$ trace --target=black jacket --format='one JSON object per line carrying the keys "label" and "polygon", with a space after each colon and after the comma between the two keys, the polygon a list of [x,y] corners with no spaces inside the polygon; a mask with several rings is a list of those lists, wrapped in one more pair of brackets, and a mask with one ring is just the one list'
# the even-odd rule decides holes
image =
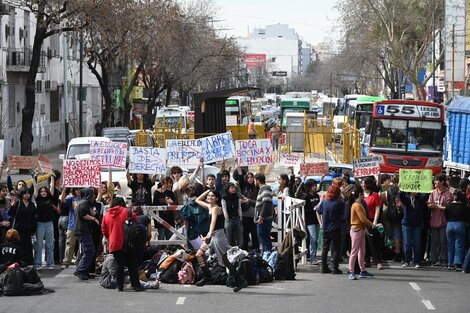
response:
{"label": "black jacket", "polygon": [[84,219],[84,216],[88,215],[92,216],[93,203],[95,199],[95,190],[92,188],[86,188],[81,191],[81,199],[76,208],[75,209],[75,216],[74,235],[92,234],[92,225],[93,221],[91,221]]}

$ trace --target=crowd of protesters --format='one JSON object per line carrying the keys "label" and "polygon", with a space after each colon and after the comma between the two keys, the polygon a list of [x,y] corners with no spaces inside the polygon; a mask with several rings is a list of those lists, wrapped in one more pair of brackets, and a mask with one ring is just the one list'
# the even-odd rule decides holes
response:
{"label": "crowd of protesters", "polygon": [[[152,239],[151,219],[142,212],[140,206],[197,204],[208,211],[210,218],[209,231],[201,235],[202,243],[194,252],[204,276],[195,285],[202,286],[207,282],[209,274],[206,265],[208,250],[217,256],[218,262],[229,269],[235,277],[234,292],[246,287],[246,282],[234,269],[227,257],[227,251],[235,245],[245,250],[269,251],[273,249],[271,231],[276,212],[272,198],[278,198],[280,203],[288,197],[305,199],[305,225],[308,232],[309,263],[321,266],[321,273],[342,274],[339,264],[349,258],[348,278],[352,280],[374,276],[365,269],[373,264],[381,271],[386,260],[393,260],[405,267],[429,265],[464,272],[470,271],[470,230],[470,182],[467,177],[462,180],[458,189],[451,190],[446,175],[434,176],[434,190],[429,194],[402,192],[399,187],[399,178],[383,174],[377,183],[374,177],[367,177],[351,184],[349,176],[334,178],[325,195],[320,196],[317,190],[320,181],[284,174],[278,176],[279,189],[276,195],[263,174],[250,172],[243,168],[237,168],[233,171],[222,162],[219,174],[204,176],[204,164],[200,164],[191,175],[185,176],[181,167],[174,166],[169,169],[169,176],[163,176],[127,173],[127,184],[132,191],[130,203],[134,211],[131,216],[148,228],[148,245]],[[115,195],[110,169],[109,179],[98,188],[63,188],[61,181],[61,173],[57,171],[50,175],[47,185],[39,187],[34,175],[29,188],[24,181],[19,181],[14,188],[8,171],[8,185],[0,185],[0,238],[2,246],[11,246],[13,241],[19,252],[15,257],[39,270],[52,269],[59,264],[64,270],[75,262],[76,268],[74,273],[81,281],[94,277],[97,257],[104,251],[113,255],[118,267],[117,290],[124,289],[123,266],[128,265],[132,289],[136,291],[144,290],[137,276],[137,268],[143,260],[143,255],[126,253],[123,246],[123,224],[128,217],[125,199]],[[163,211],[159,214],[162,221],[153,220],[158,240],[169,240],[173,235],[167,226],[182,228],[184,222],[176,211]],[[322,236],[321,258],[317,258],[318,242]],[[333,269],[329,267],[328,253],[331,249]],[[6,256],[0,255],[0,264],[5,261]],[[45,243],[45,256],[41,255]]]}

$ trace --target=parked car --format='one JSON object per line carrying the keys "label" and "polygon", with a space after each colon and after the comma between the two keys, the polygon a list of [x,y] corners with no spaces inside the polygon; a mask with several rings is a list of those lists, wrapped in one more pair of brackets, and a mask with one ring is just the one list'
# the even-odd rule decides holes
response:
{"label": "parked car", "polygon": [[103,137],[108,137],[111,141],[115,142],[119,142],[128,143],[128,137],[130,133],[129,129],[126,127],[111,127],[107,128],[104,128],[102,132]]}

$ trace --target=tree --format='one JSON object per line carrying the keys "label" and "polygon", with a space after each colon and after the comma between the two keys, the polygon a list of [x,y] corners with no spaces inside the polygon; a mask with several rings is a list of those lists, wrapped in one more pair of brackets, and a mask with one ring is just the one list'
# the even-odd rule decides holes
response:
{"label": "tree", "polygon": [[35,106],[35,89],[36,78],[40,63],[42,45],[45,39],[55,34],[59,34],[63,32],[72,31],[78,29],[78,24],[75,18],[79,10],[74,1],[30,0],[32,1],[21,1],[36,17],[36,28],[30,66],[27,75],[25,93],[26,101],[25,106],[22,111],[22,128],[20,140],[21,142],[21,155],[32,155],[32,121],[34,116]]}

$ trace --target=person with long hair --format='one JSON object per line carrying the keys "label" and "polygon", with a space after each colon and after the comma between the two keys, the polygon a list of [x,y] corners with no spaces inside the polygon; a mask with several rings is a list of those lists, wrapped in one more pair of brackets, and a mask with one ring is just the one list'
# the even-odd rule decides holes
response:
{"label": "person with long hair", "polygon": [[[376,185],[375,181],[373,177],[366,177],[362,182],[362,186],[364,193],[364,199],[368,208],[369,216],[368,215],[369,220],[375,224],[378,224],[380,216],[382,203],[379,194],[375,191]],[[367,261],[370,257],[371,254],[373,258],[378,270],[383,269],[381,258],[381,252],[383,248],[383,243],[381,235],[377,230],[374,228],[369,231],[371,236],[367,236],[366,257]],[[365,263],[369,263],[368,261]]]}
{"label": "person with long hair", "polygon": [[[343,274],[339,268],[341,241],[341,225],[344,213],[344,203],[340,197],[341,192],[339,187],[332,185],[328,189],[325,199],[318,205],[316,214],[321,228],[323,228],[323,241],[321,258],[322,256],[322,267],[321,272],[324,273]],[[331,246],[333,261],[333,270],[329,269],[327,257]]]}
{"label": "person with long hair", "polygon": [[430,261],[434,267],[446,266],[447,262],[447,248],[446,231],[447,221],[445,217],[445,212],[446,206],[454,200],[454,196],[449,190],[446,180],[446,176],[443,174],[439,174],[434,179],[434,188],[429,197],[428,202],[428,207],[431,211],[431,218],[430,222],[431,234],[431,250]]}
{"label": "person with long hair", "polygon": [[132,205],[136,206],[145,205],[151,205],[151,189],[155,182],[154,177],[150,179],[147,174],[143,174],[139,173],[130,175],[128,168],[126,174],[128,187],[132,190]]}
{"label": "person with long hair", "polygon": [[351,227],[350,231],[351,243],[351,248],[349,260],[349,274],[348,278],[351,280],[355,280],[357,278],[355,274],[355,263],[358,262],[360,270],[360,278],[368,278],[374,276],[366,271],[365,263],[366,243],[366,227],[370,226],[374,227],[378,226],[367,218],[366,211],[362,203],[364,196],[363,189],[360,187],[356,187],[351,193],[349,197],[349,202],[351,206],[350,219]]}
{"label": "person with long hair", "polygon": [[196,286],[202,286],[210,281],[211,277],[205,258],[206,251],[210,249],[214,253],[216,254],[219,265],[222,265],[228,268],[230,272],[235,278],[235,286],[232,291],[237,292],[248,285],[247,283],[236,270],[234,266],[228,259],[227,252],[231,247],[224,232],[224,217],[220,203],[221,198],[219,193],[216,191],[207,190],[196,199],[196,203],[209,211],[210,218],[211,220],[209,230],[205,237],[201,246],[196,254],[197,261],[203,273],[203,277],[196,284]]}
{"label": "person with long hair", "polygon": [[242,201],[239,197],[236,188],[235,184],[228,182],[224,187],[225,191],[224,195],[221,200],[222,208],[225,220],[225,230],[228,241],[231,246],[240,246],[241,242],[241,236],[242,206]]}
{"label": "person with long hair", "polygon": [[279,184],[279,190],[277,196],[283,199],[281,200],[284,200],[288,195],[289,197],[289,178],[287,174],[280,174],[277,179]]}
{"label": "person with long hair", "polygon": [[466,205],[465,193],[457,189],[454,193],[454,200],[445,207],[445,216],[447,221],[446,232],[447,239],[448,269],[450,270],[454,269],[457,271],[462,271],[462,267],[465,251],[465,244],[466,232],[465,223],[469,221],[469,210]]}
{"label": "person with long hair", "polygon": [[[161,187],[154,191],[153,200],[153,205],[160,206],[173,205],[176,201],[175,195],[172,190],[173,180],[171,177],[164,177],[161,181]],[[172,232],[168,229],[164,227],[164,225],[158,222],[154,218],[154,225],[158,232],[158,240],[168,240],[172,237]],[[175,225],[175,216],[174,211],[158,211],[159,216],[170,225],[174,227]]]}
{"label": "person with long hair", "polygon": [[243,237],[242,250],[248,250],[250,238],[251,236],[251,249],[259,249],[259,242],[257,232],[256,225],[254,221],[254,212],[258,192],[258,188],[256,187],[254,175],[251,171],[245,174],[247,175],[239,175],[238,180],[241,190],[241,194],[245,197],[242,201],[242,211]]}
{"label": "person with long hair", "polygon": [[42,268],[42,256],[43,242],[45,241],[47,269],[54,269],[54,230],[53,223],[55,214],[59,212],[59,210],[52,202],[53,193],[55,193],[55,189],[54,184],[51,184],[52,188],[49,189],[45,186],[39,187],[39,189],[33,179],[34,189],[34,194],[37,206],[37,216],[38,224],[37,222],[36,240],[34,250],[34,266],[37,270]]}
{"label": "person with long hair", "polygon": [[28,265],[33,265],[33,258],[32,235],[36,232],[37,226],[37,212],[36,205],[31,200],[31,194],[29,189],[23,188],[19,190],[18,197],[19,198],[12,206],[9,215],[13,218],[12,227],[18,231],[20,238],[19,244],[24,254],[24,262]]}
{"label": "person with long hair", "polygon": [[317,182],[313,179],[308,179],[305,184],[306,194],[304,198],[305,202],[305,216],[306,224],[309,235],[309,262],[317,266],[319,263],[316,259],[318,244],[317,244],[320,228],[319,222],[316,214],[315,207],[320,203],[320,198],[317,192]]}

